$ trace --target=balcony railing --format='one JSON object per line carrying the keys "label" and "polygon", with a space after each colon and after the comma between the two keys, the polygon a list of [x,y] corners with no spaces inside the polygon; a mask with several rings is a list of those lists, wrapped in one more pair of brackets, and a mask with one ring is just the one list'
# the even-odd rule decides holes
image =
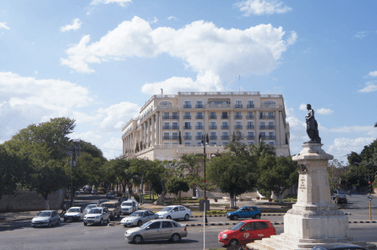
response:
{"label": "balcony railing", "polygon": [[243,126],[241,125],[235,125],[235,129],[242,129]]}
{"label": "balcony railing", "polygon": [[225,116],[221,116],[221,119],[229,119],[229,116],[227,115]]}
{"label": "balcony railing", "polygon": [[168,136],[164,135],[163,138],[163,140],[169,140],[170,138],[170,136]]}
{"label": "balcony railing", "polygon": [[205,107],[201,104],[198,104],[194,107],[199,108],[203,108]]}
{"label": "balcony railing", "polygon": [[248,135],[247,138],[249,140],[254,140],[255,138],[255,136]]}
{"label": "balcony railing", "polygon": [[168,124],[167,126],[163,126],[163,129],[170,129],[170,126]]}
{"label": "balcony railing", "polygon": [[173,140],[178,140],[180,138],[176,135],[174,135],[170,138]]}
{"label": "balcony railing", "polygon": [[235,108],[243,108],[243,105],[241,104],[237,104],[236,103]]}
{"label": "balcony railing", "polygon": [[165,115],[161,118],[164,119],[170,119],[170,116],[167,116]]}
{"label": "balcony railing", "polygon": [[184,117],[182,118],[187,119],[191,119],[191,115],[184,115]]}
{"label": "balcony railing", "polygon": [[254,119],[254,116],[252,115],[246,115],[246,119]]}
{"label": "balcony railing", "polygon": [[194,118],[199,119],[203,119],[203,115],[196,115],[196,117]]}
{"label": "balcony railing", "polygon": [[171,119],[179,119],[179,116],[175,115],[171,116]]}
{"label": "balcony railing", "polygon": [[235,115],[234,118],[237,119],[242,119],[243,116],[241,115]]}
{"label": "balcony railing", "polygon": [[198,139],[202,139],[202,135],[196,135],[195,139],[200,140]]}
{"label": "balcony railing", "polygon": [[247,125],[247,129],[254,129],[254,125]]}
{"label": "balcony railing", "polygon": [[268,140],[274,140],[277,138],[274,136],[260,136],[261,139]]}
{"label": "balcony railing", "polygon": [[222,124],[221,129],[229,129],[229,125],[223,125]]}
{"label": "balcony railing", "polygon": [[217,126],[209,126],[209,129],[217,129]]}
{"label": "balcony railing", "polygon": [[191,104],[186,104],[182,106],[184,107],[182,108],[192,108]]}
{"label": "balcony railing", "polygon": [[249,104],[248,103],[247,108],[254,108],[256,106],[253,104]]}
{"label": "balcony railing", "polygon": [[198,125],[194,128],[199,129],[204,129],[203,125]]}
{"label": "balcony railing", "polygon": [[184,136],[184,139],[187,140],[191,140],[192,138],[192,136]]}
{"label": "balcony railing", "polygon": [[217,116],[215,115],[211,115],[210,114],[209,119],[217,119]]}
{"label": "balcony railing", "polygon": [[270,125],[264,126],[266,125],[262,125],[261,124],[260,129],[273,129],[276,127],[274,125]]}
{"label": "balcony railing", "polygon": [[173,129],[179,129],[179,126],[176,125],[175,127],[174,125],[170,128]]}
{"label": "balcony railing", "polygon": [[229,139],[229,135],[224,135],[220,137],[222,138],[220,139],[224,140],[228,140]]}
{"label": "balcony railing", "polygon": [[217,136],[209,136],[209,139],[212,140],[217,140]]}
{"label": "balcony railing", "polygon": [[276,117],[273,115],[260,115],[260,119],[273,119]]}
{"label": "balcony railing", "polygon": [[186,125],[185,124],[184,129],[192,129],[192,127],[188,125]]}

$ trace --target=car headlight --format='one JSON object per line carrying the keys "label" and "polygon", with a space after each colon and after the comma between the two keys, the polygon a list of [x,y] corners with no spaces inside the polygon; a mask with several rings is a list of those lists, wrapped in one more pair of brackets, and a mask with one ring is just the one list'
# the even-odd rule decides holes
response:
{"label": "car headlight", "polygon": [[226,234],[223,234],[223,238],[226,239],[228,238]]}

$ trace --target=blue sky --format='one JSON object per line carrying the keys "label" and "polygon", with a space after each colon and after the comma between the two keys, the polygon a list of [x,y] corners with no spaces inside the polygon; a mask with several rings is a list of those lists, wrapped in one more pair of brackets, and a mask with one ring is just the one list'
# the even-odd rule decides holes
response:
{"label": "blue sky", "polygon": [[269,0],[211,1],[82,0],[78,1],[20,0],[0,1],[0,144],[8,140],[21,129],[30,124],[46,121],[53,117],[66,116],[77,120],[77,126],[72,137],[88,141],[99,147],[109,159],[122,154],[121,129],[130,118],[137,116],[139,108],[154,94],[159,94],[162,87],[165,94],[175,94],[179,91],[235,91],[240,90],[283,94],[291,130],[291,154],[300,152],[302,143],[308,140],[304,125],[306,112],[303,104],[310,103],[315,110],[324,149],[338,159],[346,161],[346,155],[352,151],[360,152],[364,146],[377,138],[377,128],[372,127],[377,120],[376,110],[377,76],[377,19],[375,13],[377,2],[372,0],[359,1],[273,1]]}

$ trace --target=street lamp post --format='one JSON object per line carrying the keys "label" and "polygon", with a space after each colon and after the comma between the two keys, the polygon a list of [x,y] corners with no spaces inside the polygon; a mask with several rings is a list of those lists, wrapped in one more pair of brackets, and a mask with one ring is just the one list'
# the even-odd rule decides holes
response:
{"label": "street lamp post", "polygon": [[210,143],[209,142],[208,134],[204,133],[202,136],[202,140],[201,142],[204,148],[204,205],[203,230],[203,250],[205,250],[205,229],[206,223],[208,223],[206,215],[207,205],[206,186],[207,182],[206,177],[206,144]]}

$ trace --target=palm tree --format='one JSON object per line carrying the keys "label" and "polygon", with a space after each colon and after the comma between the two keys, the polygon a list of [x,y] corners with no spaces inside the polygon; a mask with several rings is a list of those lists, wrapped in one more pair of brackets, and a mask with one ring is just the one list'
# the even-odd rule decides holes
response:
{"label": "palm tree", "polygon": [[195,191],[198,184],[201,180],[200,175],[199,177],[200,171],[200,166],[197,161],[201,161],[195,153],[191,153],[193,154],[183,154],[179,163],[182,169],[186,174],[185,179],[188,180],[190,186],[193,190],[193,196],[197,195],[196,194]]}
{"label": "palm tree", "polygon": [[251,145],[249,149],[251,156],[255,156],[258,160],[261,156],[267,155],[271,155],[275,156],[276,154],[274,148],[268,144],[264,143],[263,144],[263,139],[259,141],[258,146],[252,145]]}

